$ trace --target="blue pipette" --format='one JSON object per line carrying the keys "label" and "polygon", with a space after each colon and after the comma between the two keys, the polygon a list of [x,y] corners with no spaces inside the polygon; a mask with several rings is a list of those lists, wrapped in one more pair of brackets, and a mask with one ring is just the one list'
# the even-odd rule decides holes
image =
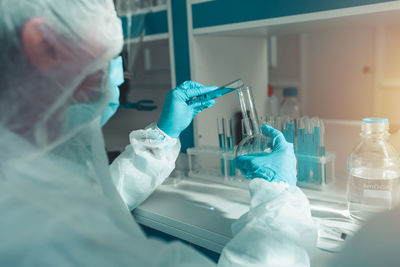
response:
{"label": "blue pipette", "polygon": [[244,86],[244,82],[240,79],[238,79],[234,81],[220,87],[212,91],[202,95],[193,98],[188,101],[187,104],[190,105],[195,104],[193,103],[203,102],[220,97],[237,89]]}

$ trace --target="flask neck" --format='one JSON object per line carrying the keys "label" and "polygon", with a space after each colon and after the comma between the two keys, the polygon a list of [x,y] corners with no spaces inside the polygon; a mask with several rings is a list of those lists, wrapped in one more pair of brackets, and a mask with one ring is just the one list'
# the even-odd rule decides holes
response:
{"label": "flask neck", "polygon": [[261,133],[259,125],[258,116],[256,110],[254,101],[251,89],[250,87],[242,87],[237,89],[237,93],[239,98],[239,102],[241,107],[243,118],[244,125],[246,134],[249,136],[255,135]]}

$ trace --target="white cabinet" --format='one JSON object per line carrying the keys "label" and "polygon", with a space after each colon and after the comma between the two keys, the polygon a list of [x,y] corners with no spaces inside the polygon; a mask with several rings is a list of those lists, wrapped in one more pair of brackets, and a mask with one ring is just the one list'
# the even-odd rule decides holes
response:
{"label": "white cabinet", "polygon": [[[304,115],[318,116],[326,120],[327,136],[326,149],[337,153],[336,168],[339,179],[345,179],[346,163],[347,157],[359,140],[359,123],[362,118],[376,116],[389,118],[394,133],[400,123],[400,32],[400,1],[329,1],[334,3],[329,4],[319,1],[305,1],[301,7],[288,6],[285,12],[282,3],[276,3],[276,10],[266,10],[266,7],[274,8],[270,1],[254,1],[246,4],[242,1],[234,0],[224,11],[217,14],[212,13],[222,9],[222,1],[195,1],[189,11],[189,38],[191,50],[191,73],[193,79],[212,85],[220,85],[240,77],[248,84],[252,86],[259,115],[265,114],[268,82],[274,85],[278,92],[284,87],[295,86],[299,88],[299,95]],[[216,117],[221,116],[233,118],[235,113],[241,111],[234,94],[218,98],[216,106],[202,113],[195,119],[195,145],[217,145]],[[270,36],[276,36],[276,67],[269,67],[268,60],[269,41]],[[206,22],[207,9],[209,16]]]}

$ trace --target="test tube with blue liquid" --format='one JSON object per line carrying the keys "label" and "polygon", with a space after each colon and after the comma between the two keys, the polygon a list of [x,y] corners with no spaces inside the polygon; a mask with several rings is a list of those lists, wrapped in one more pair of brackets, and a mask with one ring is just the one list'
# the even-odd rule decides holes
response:
{"label": "test tube with blue liquid", "polygon": [[190,105],[198,103],[202,103],[222,96],[229,93],[234,91],[244,86],[243,82],[240,78],[236,80],[226,84],[212,91],[202,95],[193,98],[188,101],[187,104]]}
{"label": "test tube with blue liquid", "polygon": [[[325,155],[324,137],[325,131],[323,121],[316,117],[313,118],[304,117],[297,119],[297,152],[300,156],[304,156],[312,158],[324,157]],[[298,181],[319,184],[326,183],[326,165],[325,163],[321,165],[317,160],[313,161],[303,159],[298,161]]]}
{"label": "test tube with blue liquid", "polygon": [[[219,143],[219,147],[220,151],[226,151],[225,128],[225,119],[223,118],[217,118],[218,139]],[[225,163],[223,158],[221,158],[221,174],[224,175],[225,175]]]}
{"label": "test tube with blue liquid", "polygon": [[[315,146],[315,153],[318,157],[322,157],[326,156],[325,146],[324,145],[325,129],[324,125],[323,120],[319,119],[320,118],[316,118],[314,119],[315,123],[313,131],[314,133],[315,131],[315,142],[314,140]],[[318,182],[321,183],[326,183],[326,164],[321,165],[319,163],[317,167],[318,173]],[[324,174],[323,178],[322,174]]]}
{"label": "test tube with blue liquid", "polygon": [[[226,134],[226,145],[227,151],[234,151],[233,136],[232,124],[232,120],[230,119],[226,128],[227,129]],[[234,176],[236,175],[232,160],[229,160],[228,163],[228,175],[230,176]]]}

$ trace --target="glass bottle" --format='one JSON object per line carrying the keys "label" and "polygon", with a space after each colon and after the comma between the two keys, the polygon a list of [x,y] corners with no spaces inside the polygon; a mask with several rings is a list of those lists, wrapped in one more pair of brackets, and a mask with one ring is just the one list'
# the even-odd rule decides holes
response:
{"label": "glass bottle", "polygon": [[391,209],[397,203],[399,194],[399,179],[400,175],[399,160],[399,156],[396,150],[386,141],[390,134],[389,131],[388,119],[382,118],[364,118],[362,121],[361,134],[361,142],[353,151],[348,159],[348,184],[347,197],[349,213],[351,217],[357,220],[366,220],[372,215],[378,212]]}
{"label": "glass bottle", "polygon": [[251,89],[250,87],[242,87],[236,90],[238,95],[239,101],[241,108],[243,118],[242,122],[245,129],[246,137],[240,142],[235,151],[235,156],[237,157],[242,155],[256,153],[265,152],[269,152],[270,150],[268,145],[270,140],[261,133],[261,131],[257,114]]}
{"label": "glass bottle", "polygon": [[279,113],[280,116],[288,116],[293,118],[297,118],[301,116],[300,107],[299,102],[297,98],[298,93],[297,88],[285,88],[283,92],[284,99],[281,107]]}
{"label": "glass bottle", "polygon": [[270,117],[277,117],[279,113],[279,100],[277,96],[274,93],[273,87],[270,85],[268,85],[268,89],[267,108],[267,115]]}

